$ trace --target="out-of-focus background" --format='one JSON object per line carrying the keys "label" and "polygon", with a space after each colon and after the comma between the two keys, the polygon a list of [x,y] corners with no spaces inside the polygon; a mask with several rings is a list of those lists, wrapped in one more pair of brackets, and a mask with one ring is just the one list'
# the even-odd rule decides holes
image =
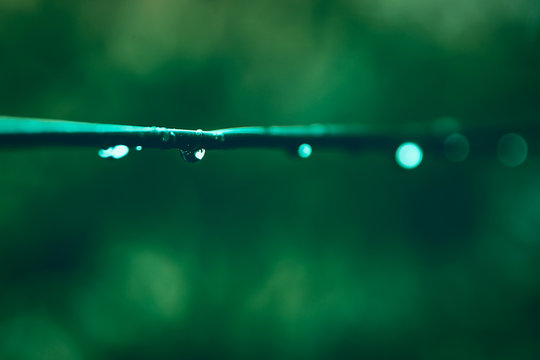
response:
{"label": "out-of-focus background", "polygon": [[[239,358],[510,359],[540,358],[540,158],[532,155],[519,167],[505,167],[498,161],[496,149],[473,152],[465,162],[453,163],[427,152],[420,167],[408,171],[397,167],[391,153],[350,154],[314,148],[312,157],[303,161],[276,150],[210,151],[199,165],[184,163],[176,151],[143,150],[116,161],[97,157],[97,149],[50,148],[0,151],[0,359],[48,359]],[[535,124],[540,114],[540,3],[536,0],[254,0],[134,0],[128,1],[0,0],[0,114],[111,123],[209,129],[232,126],[325,123],[393,124],[419,123],[429,126],[442,118],[485,129],[502,124]],[[540,146],[529,139],[529,150]]]}

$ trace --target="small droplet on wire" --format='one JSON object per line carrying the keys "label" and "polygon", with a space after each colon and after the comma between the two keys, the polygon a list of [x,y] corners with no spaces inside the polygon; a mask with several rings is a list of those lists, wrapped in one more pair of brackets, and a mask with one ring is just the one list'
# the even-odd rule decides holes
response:
{"label": "small droplet on wire", "polygon": [[184,150],[180,149],[180,152],[181,156],[185,161],[193,163],[201,161],[204,158],[206,151],[203,147],[198,149],[192,150]]}
{"label": "small droplet on wire", "polygon": [[312,155],[312,148],[310,144],[304,143],[305,144],[301,144],[298,148],[298,156],[303,159],[308,158]]}
{"label": "small droplet on wire", "polygon": [[129,148],[125,145],[116,145],[118,146],[111,147],[107,149],[101,149],[98,151],[98,155],[102,158],[107,158],[120,159],[126,156],[129,152]]}
{"label": "small droplet on wire", "polygon": [[139,145],[140,146],[136,146],[135,150],[137,151],[141,151],[143,148],[143,147]]}

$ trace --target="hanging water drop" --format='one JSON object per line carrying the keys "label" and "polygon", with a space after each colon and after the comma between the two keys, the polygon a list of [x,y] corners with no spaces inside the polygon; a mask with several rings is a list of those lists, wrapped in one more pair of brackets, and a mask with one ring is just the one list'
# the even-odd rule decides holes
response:
{"label": "hanging water drop", "polygon": [[193,163],[200,161],[204,158],[206,150],[203,148],[198,148],[200,149],[190,150],[184,150],[180,149],[180,152],[181,156],[185,161]]}
{"label": "hanging water drop", "polygon": [[143,147],[139,145],[140,146],[136,146],[135,150],[136,148],[136,151],[140,151],[144,148]]}

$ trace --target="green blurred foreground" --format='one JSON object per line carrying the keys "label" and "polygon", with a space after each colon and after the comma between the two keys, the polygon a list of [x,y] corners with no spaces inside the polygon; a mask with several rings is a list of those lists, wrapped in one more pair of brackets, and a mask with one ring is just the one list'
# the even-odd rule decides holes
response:
{"label": "green blurred foreground", "polygon": [[[421,166],[407,171],[396,166],[392,153],[351,154],[314,149],[310,159],[296,159],[281,152],[260,150],[209,152],[200,164],[185,164],[176,151],[133,151],[122,160],[100,159],[96,149],[35,149],[0,152],[0,359],[279,358],[457,359],[538,359],[540,355],[540,168],[535,154],[515,169],[501,165],[495,156],[478,156],[473,148],[467,161],[455,164],[425,152]],[[327,123],[398,124],[418,121],[427,126],[442,117],[451,117],[468,126],[537,122],[540,108],[540,4],[535,0],[473,0],[283,1],[153,0],[76,2],[64,0],[0,0],[0,113],[5,115],[206,129],[234,126]],[[539,143],[530,142],[531,155],[538,152]]]}

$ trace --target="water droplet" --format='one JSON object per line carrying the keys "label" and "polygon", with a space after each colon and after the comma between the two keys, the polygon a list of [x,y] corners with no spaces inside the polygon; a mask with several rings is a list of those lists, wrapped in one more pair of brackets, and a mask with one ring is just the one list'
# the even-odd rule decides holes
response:
{"label": "water droplet", "polygon": [[186,161],[194,163],[200,161],[204,158],[206,150],[203,148],[198,148],[200,149],[190,150],[184,150],[180,149],[180,153],[182,158]]}
{"label": "water droplet", "polygon": [[528,147],[527,143],[523,137],[514,133],[510,133],[503,136],[499,141],[497,146],[497,150],[499,161],[506,166],[511,167],[515,167],[520,165],[526,160],[528,153]]}
{"label": "water droplet", "polygon": [[225,141],[225,138],[222,132],[219,131],[215,133],[214,138],[216,140],[218,140],[222,142]]}
{"label": "water droplet", "polygon": [[120,159],[126,156],[129,152],[129,147],[128,147],[124,145],[116,145],[118,146],[111,147],[107,149],[101,149],[98,151],[98,155],[102,158],[107,158]]}
{"label": "water droplet", "polygon": [[306,158],[310,157],[312,153],[312,147],[308,144],[301,144],[298,148],[298,156],[305,159]]}
{"label": "water droplet", "polygon": [[460,162],[465,160],[469,156],[470,147],[468,139],[463,135],[459,133],[455,133],[450,135],[445,139],[444,144],[444,152],[449,161],[456,162]]}
{"label": "water droplet", "polygon": [[174,140],[175,136],[176,136],[174,132],[170,131],[165,131],[161,134],[161,138],[162,142],[166,143],[172,140],[174,143]]}
{"label": "water droplet", "polygon": [[396,152],[396,160],[398,164],[402,167],[406,169],[412,169],[417,167],[422,162],[423,156],[423,152],[419,145],[415,143],[411,142],[406,142],[399,146]]}
{"label": "water droplet", "polygon": [[135,150],[136,148],[136,151],[140,151],[144,148],[143,147],[139,145],[140,146],[136,146]]}

